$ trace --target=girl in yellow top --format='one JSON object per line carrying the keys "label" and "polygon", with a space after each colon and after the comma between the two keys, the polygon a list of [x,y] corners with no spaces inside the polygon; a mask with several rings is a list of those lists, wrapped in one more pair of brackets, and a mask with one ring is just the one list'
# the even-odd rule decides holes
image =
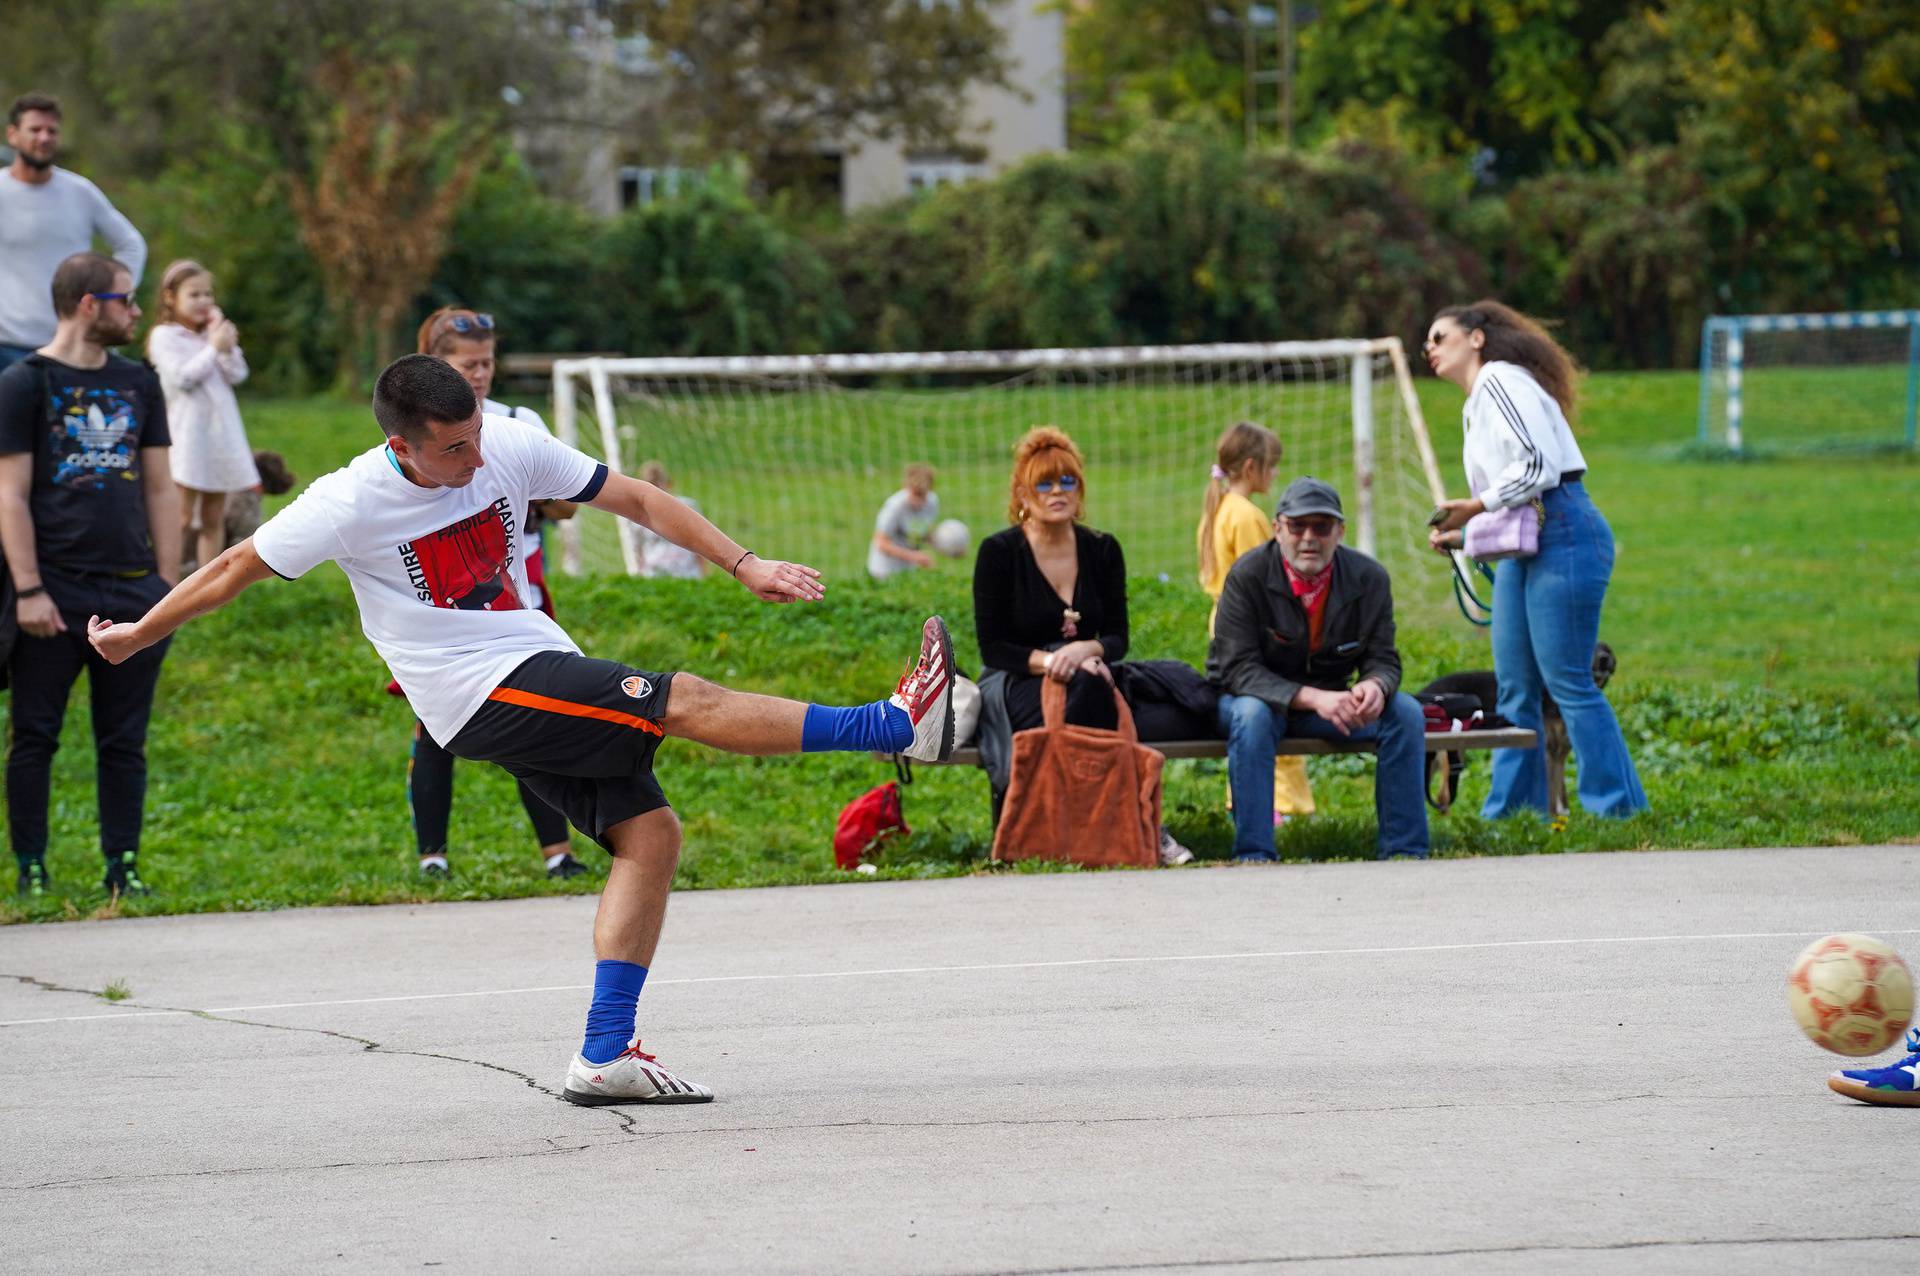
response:
{"label": "girl in yellow top", "polygon": [[[1200,584],[1217,605],[1228,572],[1240,556],[1266,543],[1274,535],[1271,520],[1253,503],[1251,496],[1269,491],[1282,450],[1280,440],[1272,431],[1251,422],[1241,422],[1229,428],[1220,439],[1197,533]],[[1304,758],[1278,755],[1274,766],[1275,825],[1293,816],[1311,814],[1315,810]],[[1209,635],[1214,623],[1210,612]]]}

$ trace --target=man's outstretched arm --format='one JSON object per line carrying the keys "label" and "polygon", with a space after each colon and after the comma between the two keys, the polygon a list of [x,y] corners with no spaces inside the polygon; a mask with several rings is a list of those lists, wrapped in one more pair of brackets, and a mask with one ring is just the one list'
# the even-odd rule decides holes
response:
{"label": "man's outstretched arm", "polygon": [[630,520],[689,550],[736,576],[756,597],[773,602],[814,601],[824,596],[818,570],[796,563],[764,559],[741,546],[694,509],[651,484],[627,476],[609,473],[602,488],[587,504]]}
{"label": "man's outstretched arm", "polygon": [[188,621],[222,607],[249,586],[273,575],[248,537],[178,584],[138,622],[120,623],[96,615],[89,620],[88,635],[91,644],[109,663],[118,664],[172,634]]}

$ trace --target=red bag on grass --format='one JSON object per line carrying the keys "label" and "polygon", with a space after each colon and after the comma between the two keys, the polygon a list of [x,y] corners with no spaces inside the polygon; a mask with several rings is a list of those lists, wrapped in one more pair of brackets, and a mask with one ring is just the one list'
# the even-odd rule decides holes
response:
{"label": "red bag on grass", "polygon": [[845,806],[839,815],[833,841],[836,865],[842,870],[852,870],[858,867],[864,855],[889,838],[911,832],[904,821],[900,787],[897,782],[887,782],[868,791]]}

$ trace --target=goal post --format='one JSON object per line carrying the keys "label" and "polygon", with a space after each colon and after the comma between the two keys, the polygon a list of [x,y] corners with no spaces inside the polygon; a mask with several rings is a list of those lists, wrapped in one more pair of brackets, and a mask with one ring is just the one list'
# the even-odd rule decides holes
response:
{"label": "goal post", "polygon": [[[1445,561],[1425,550],[1424,516],[1445,492],[1399,338],[1143,347],[700,358],[562,358],[553,365],[554,425],[560,438],[629,474],[651,459],[663,463],[675,487],[743,543],[841,575],[864,573],[875,514],[911,462],[934,466],[941,514],[966,523],[974,542],[1006,525],[1012,447],[1033,425],[1056,424],[1077,440],[1088,465],[1087,522],[1120,538],[1130,573],[1190,582],[1196,577],[1195,532],[1217,438],[1237,420],[1252,420],[1275,430],[1284,445],[1275,488],[1304,473],[1335,483],[1348,510],[1348,543],[1390,565],[1400,598],[1415,592],[1401,572],[1443,578]],[[561,526],[563,571],[643,571],[639,529],[585,510]]]}
{"label": "goal post", "polygon": [[1753,447],[1783,451],[1817,451],[1824,448],[1916,446],[1916,412],[1920,407],[1920,309],[1829,313],[1714,315],[1702,322],[1698,431],[1699,444],[1740,452]]}

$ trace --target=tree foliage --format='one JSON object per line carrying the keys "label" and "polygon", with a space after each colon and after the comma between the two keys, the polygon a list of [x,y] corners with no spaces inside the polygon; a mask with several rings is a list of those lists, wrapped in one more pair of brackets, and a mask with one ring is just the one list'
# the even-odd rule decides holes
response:
{"label": "tree foliage", "polygon": [[[1721,284],[1741,308],[1824,307],[1911,302],[1911,265],[1904,286],[1888,278],[1920,251],[1920,30],[1913,5],[1895,0],[1762,0],[1730,6],[1707,0],[1667,0],[1640,12],[1608,42],[1610,69],[1600,99],[1632,146],[1671,141],[1710,194],[1713,242],[1724,247]],[[1648,98],[1667,110],[1648,110]]]}
{"label": "tree foliage", "polygon": [[550,54],[529,51],[520,9],[510,0],[313,0],[301,5],[231,5],[219,0],[132,0],[104,11],[99,37],[110,64],[141,67],[141,75],[114,77],[112,95],[123,116],[168,120],[164,143],[168,155],[227,146],[238,129],[264,151],[324,282],[328,307],[339,335],[337,377],[344,384],[391,352],[406,309],[435,273],[454,210],[483,160],[502,111],[501,89],[517,77],[550,74]]}
{"label": "tree foliage", "polygon": [[946,0],[942,3],[901,3],[896,0],[637,0],[619,7],[620,18],[647,41],[667,86],[659,104],[663,137],[677,134],[697,156],[744,155],[761,171],[772,157],[806,154],[857,135],[904,142],[914,149],[955,149],[964,144],[956,104],[973,84],[1008,84],[1002,36],[991,11],[1015,0]]}

